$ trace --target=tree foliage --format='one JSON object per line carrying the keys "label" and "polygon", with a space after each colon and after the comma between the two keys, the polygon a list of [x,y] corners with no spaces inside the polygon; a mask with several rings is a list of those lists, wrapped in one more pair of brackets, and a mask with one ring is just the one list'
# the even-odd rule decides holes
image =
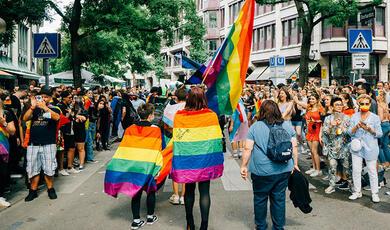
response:
{"label": "tree foliage", "polygon": [[42,23],[45,19],[49,19],[47,12],[47,2],[44,0],[0,0],[0,17],[5,20],[7,25],[6,32],[0,34],[0,44],[4,44],[7,45],[12,43],[14,39],[15,35],[15,25],[26,22],[33,24],[38,24]]}
{"label": "tree foliage", "polygon": [[[100,72],[95,74],[109,73],[113,76],[120,76],[130,68],[132,72],[143,73],[156,68],[155,64],[160,62],[153,60],[152,57],[158,57],[161,46],[161,41],[164,40],[171,44],[173,40],[173,32],[179,25],[179,16],[182,9],[189,10],[195,10],[194,2],[190,0],[173,1],[169,0],[109,0],[103,1],[87,0],[84,1],[76,0],[67,7],[65,12],[61,12],[54,3],[50,4],[63,19],[62,31],[68,35],[69,43],[63,44],[69,47],[64,50],[70,50],[70,62],[74,71],[75,84],[80,77],[79,70],[81,66],[89,67]],[[196,26],[201,20],[193,16],[196,12],[187,13],[184,15],[192,15],[191,18],[187,18],[186,23]],[[199,34],[190,31],[185,35],[199,39]],[[69,62],[65,61],[61,62],[55,61],[53,65],[63,64],[66,66]],[[194,42],[196,49],[199,49],[201,43]],[[52,68],[58,70],[62,68]]]}
{"label": "tree foliage", "polygon": [[[295,5],[298,13],[299,25],[302,32],[302,38],[300,62],[299,75],[301,87],[307,82],[307,77],[309,73],[308,68],[311,40],[311,35],[315,26],[327,19],[331,23],[337,25],[343,25],[349,17],[356,14],[358,10],[366,7],[378,5],[382,3],[382,0],[373,0],[360,5],[358,0],[294,0]],[[274,5],[279,3],[288,2],[287,0],[256,0],[257,3],[262,4],[269,4]]]}

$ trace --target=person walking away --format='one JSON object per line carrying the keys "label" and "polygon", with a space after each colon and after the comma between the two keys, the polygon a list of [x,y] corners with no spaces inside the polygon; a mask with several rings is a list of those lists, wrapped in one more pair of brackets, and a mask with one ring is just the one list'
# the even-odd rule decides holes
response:
{"label": "person walking away", "polygon": [[200,196],[199,201],[202,222],[200,229],[205,230],[208,228],[209,213],[211,204],[210,191],[210,180],[218,178],[222,176],[224,159],[222,141],[222,132],[219,125],[218,116],[207,107],[207,100],[203,90],[199,87],[193,87],[189,93],[186,102],[185,109],[177,112],[174,118],[173,127],[173,155],[171,176],[173,180],[178,183],[185,183],[185,193],[184,197],[186,214],[187,225],[186,229],[194,230],[195,228],[193,213],[193,208],[195,200],[195,192],[196,184],[198,184]]}
{"label": "person walking away", "polygon": [[[105,150],[109,150],[108,145],[109,136],[110,122],[111,112],[109,108],[108,104],[105,100],[101,99],[100,99],[97,104],[98,115],[97,128],[97,139],[101,141],[102,147]],[[97,149],[101,150],[100,143],[99,145],[97,141]]]}
{"label": "person walking away", "polygon": [[[268,199],[270,199],[270,205],[271,217],[273,224],[273,229],[283,229],[285,224],[285,215],[286,191],[289,176],[294,168],[299,171],[298,164],[298,154],[297,143],[294,130],[290,122],[285,122],[277,104],[273,101],[269,100],[265,100],[261,106],[258,120],[250,127],[244,150],[240,172],[243,179],[246,180],[251,172],[252,186],[253,186],[255,222],[257,230],[267,230],[267,224],[266,220],[267,214],[267,207]],[[282,163],[273,161],[267,156],[268,143],[271,131],[269,126],[281,125],[284,130],[289,135],[292,147],[292,159]],[[269,132],[265,130],[270,130]]]}
{"label": "person walking away", "polygon": [[46,88],[42,88],[38,95],[34,97],[31,97],[31,105],[24,115],[22,120],[27,121],[31,120],[30,137],[30,141],[27,150],[27,166],[26,170],[31,184],[28,196],[24,199],[27,202],[31,201],[38,197],[37,191],[41,169],[45,173],[44,178],[46,182],[48,195],[50,199],[56,199],[57,197],[53,184],[53,177],[57,166],[56,155],[57,122],[59,121],[61,111],[49,104],[51,100],[51,94],[50,90]]}
{"label": "person walking away", "polygon": [[88,116],[87,112],[84,108],[84,106],[82,102],[82,98],[78,95],[76,98],[74,109],[74,116],[73,125],[75,144],[76,147],[79,155],[79,163],[80,161],[79,169],[80,171],[84,169],[85,160],[86,154],[85,150],[86,130],[86,123]]}
{"label": "person walking away", "polygon": [[352,156],[352,173],[354,186],[352,195],[348,197],[351,200],[355,200],[362,197],[361,186],[361,176],[363,160],[364,159],[367,165],[370,183],[372,197],[372,201],[376,203],[380,202],[380,199],[378,195],[379,190],[378,185],[377,160],[378,159],[379,151],[378,139],[382,137],[381,122],[379,116],[370,111],[371,101],[371,97],[366,94],[361,94],[357,100],[359,105],[360,111],[354,114],[351,119],[351,124],[349,131],[352,139],[350,148]]}
{"label": "person walking away", "polygon": [[8,207],[11,205],[6,199],[4,195],[5,190],[8,185],[10,180],[9,163],[10,147],[8,138],[11,135],[15,134],[16,128],[9,111],[4,110],[4,102],[9,95],[7,91],[0,89],[0,206]]}
{"label": "person walking away", "polygon": [[350,123],[350,119],[347,115],[343,114],[343,109],[344,105],[342,99],[339,97],[334,97],[331,102],[331,106],[332,114],[325,118],[324,124],[322,128],[322,134],[323,149],[324,155],[328,157],[329,165],[329,187],[325,188],[325,193],[330,194],[335,192],[338,163],[339,161],[341,163],[345,177],[341,179],[340,188],[347,189],[349,188],[348,181],[350,173],[349,166],[349,158],[350,156],[348,144],[350,140],[348,130]]}
{"label": "person walking away", "polygon": [[[186,104],[185,105],[187,94],[185,87],[180,87],[182,88],[177,89],[175,93],[176,99],[173,104],[168,103],[166,107],[164,110],[163,117],[164,127],[164,131],[165,137],[169,138],[170,139],[172,138],[173,126],[173,121],[176,113],[180,110],[184,109]],[[170,204],[178,205],[179,204],[184,205],[185,201],[184,203],[185,186],[184,184],[180,184],[173,181],[172,183],[173,193],[169,199]],[[181,192],[179,196],[179,193],[179,187],[181,187]]]}
{"label": "person walking away", "polygon": [[[163,159],[161,154],[162,146],[162,142],[161,131],[159,127],[152,125],[151,121],[154,119],[154,106],[148,103],[138,107],[138,113],[141,120],[127,128],[123,138],[112,160],[108,163],[105,178],[104,192],[116,198],[120,192],[132,198],[131,207],[133,215],[133,221],[130,227],[132,229],[138,229],[147,224],[151,225],[158,221],[158,217],[155,214],[155,209],[156,197],[155,193],[158,188],[155,179],[158,175],[163,164]],[[146,200],[147,206],[147,215],[146,222],[140,218],[140,203],[143,190],[147,192],[147,196]]]}

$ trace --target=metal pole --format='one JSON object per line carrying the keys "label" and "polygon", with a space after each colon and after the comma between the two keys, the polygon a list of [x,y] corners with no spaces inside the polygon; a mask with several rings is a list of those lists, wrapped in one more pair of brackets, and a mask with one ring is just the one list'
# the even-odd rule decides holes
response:
{"label": "metal pole", "polygon": [[43,61],[43,73],[45,77],[45,87],[48,88],[49,86],[49,60],[48,58],[44,58]]}

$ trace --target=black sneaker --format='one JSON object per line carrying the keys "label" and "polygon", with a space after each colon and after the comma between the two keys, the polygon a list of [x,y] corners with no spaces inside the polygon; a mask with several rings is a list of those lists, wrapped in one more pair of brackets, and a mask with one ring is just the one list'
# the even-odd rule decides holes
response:
{"label": "black sneaker", "polygon": [[349,185],[348,181],[344,181],[338,188],[341,190],[348,190],[349,189]]}
{"label": "black sneaker", "polygon": [[131,225],[131,229],[135,230],[140,228],[145,225],[145,221],[141,220],[141,221],[137,223],[133,221]]}
{"label": "black sneaker", "polygon": [[155,215],[151,216],[153,217],[147,217],[147,224],[150,225],[151,225],[158,221],[158,217]]}
{"label": "black sneaker", "polygon": [[25,198],[25,202],[29,202],[33,200],[38,197],[37,191],[35,190],[31,190],[30,188],[28,196]]}
{"label": "black sneaker", "polygon": [[57,199],[57,196],[54,188],[51,188],[47,190],[48,195],[51,200],[56,199]]}
{"label": "black sneaker", "polygon": [[334,184],[337,186],[338,186],[342,185],[345,181],[346,180],[341,179]]}

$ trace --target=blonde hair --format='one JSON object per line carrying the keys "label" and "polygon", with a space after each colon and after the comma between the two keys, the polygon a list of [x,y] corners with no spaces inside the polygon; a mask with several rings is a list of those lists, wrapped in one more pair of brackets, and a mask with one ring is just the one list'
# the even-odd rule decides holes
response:
{"label": "blonde hair", "polygon": [[371,104],[371,97],[367,94],[363,94],[361,95],[357,98],[357,102],[359,103],[364,100],[368,100]]}

